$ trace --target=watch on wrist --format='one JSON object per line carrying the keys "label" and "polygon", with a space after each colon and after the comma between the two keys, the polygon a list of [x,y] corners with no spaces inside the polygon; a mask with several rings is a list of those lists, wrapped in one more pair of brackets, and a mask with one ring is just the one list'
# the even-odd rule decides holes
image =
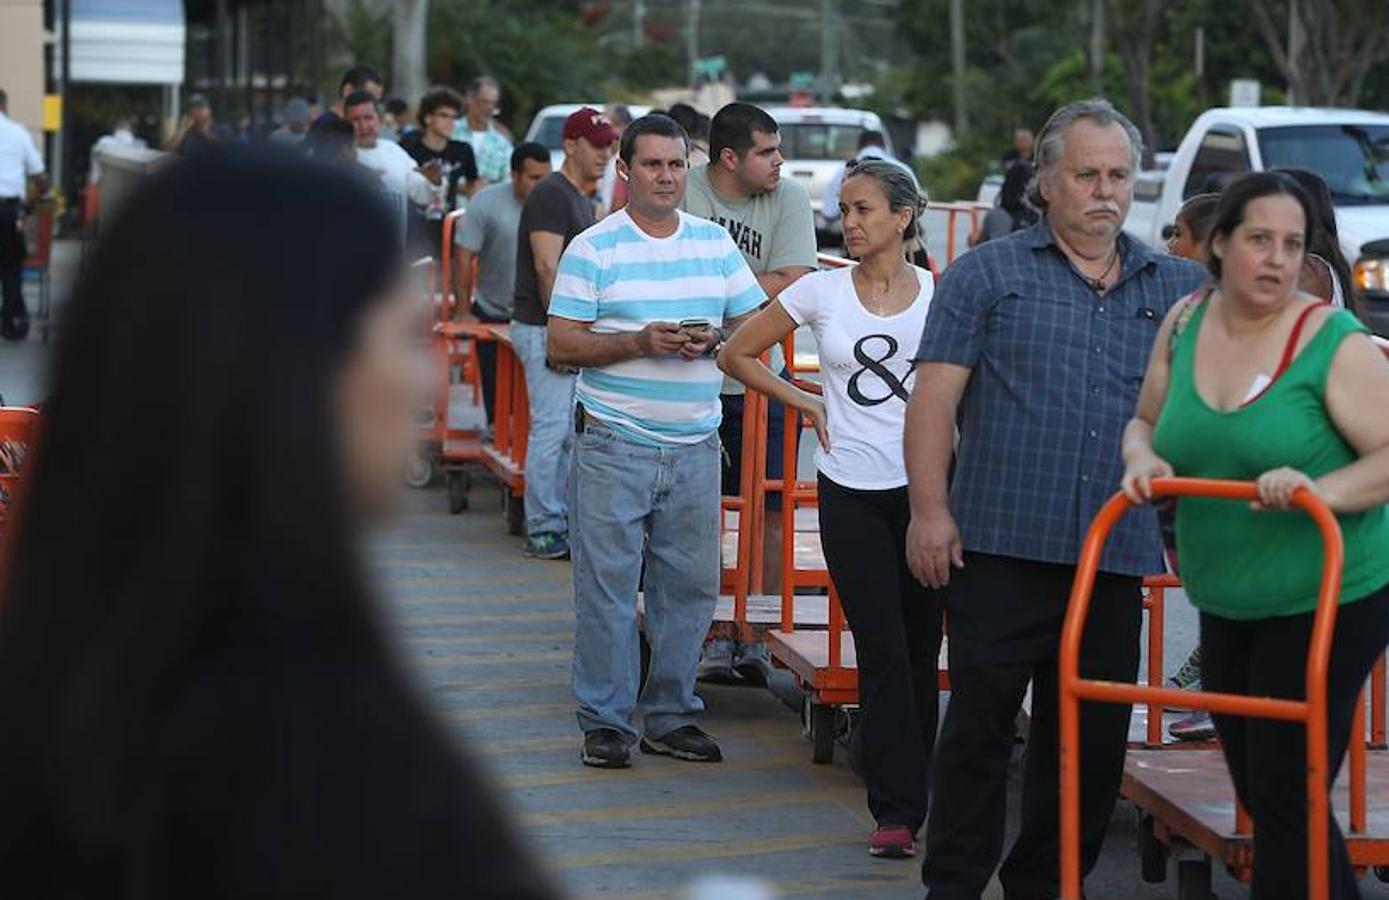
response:
{"label": "watch on wrist", "polygon": [[726,337],[724,331],[720,328],[716,326],[710,326],[717,336],[716,339],[704,353],[705,357],[715,357],[726,342]]}

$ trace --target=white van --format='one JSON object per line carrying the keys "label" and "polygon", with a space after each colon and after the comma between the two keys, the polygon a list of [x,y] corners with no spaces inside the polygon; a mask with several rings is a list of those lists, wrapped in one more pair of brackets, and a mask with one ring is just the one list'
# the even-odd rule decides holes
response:
{"label": "white van", "polygon": [[815,215],[817,233],[825,233],[827,224],[822,212],[822,204],[826,188],[831,179],[856,153],[859,136],[869,130],[882,132],[886,151],[895,157],[890,138],[877,114],[870,111],[831,107],[769,107],[765,110],[777,121],[782,139],[781,151],[785,160],[783,175],[789,174],[807,188]]}
{"label": "white van", "polygon": [[[525,137],[525,141],[536,141],[550,150],[552,167],[556,172],[562,167],[564,156],[562,134],[564,123],[570,114],[586,106],[602,111],[606,103],[599,101],[584,103],[574,103],[553,105],[542,108],[534,117]],[[650,107],[638,105],[627,105],[633,119],[638,118],[650,112]]]}

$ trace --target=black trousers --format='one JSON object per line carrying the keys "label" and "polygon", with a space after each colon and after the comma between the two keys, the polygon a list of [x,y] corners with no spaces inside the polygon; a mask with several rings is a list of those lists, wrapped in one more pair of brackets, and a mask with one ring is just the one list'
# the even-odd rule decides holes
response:
{"label": "black trousers", "polygon": [[843,487],[821,475],[818,480],[822,546],[855,642],[859,675],[861,755],[870,811],[879,825],[903,825],[915,834],[926,820],[929,768],[937,727],[939,702],[938,667],[942,616],[941,593],[924,588],[912,575],[905,560],[906,531],[911,517],[906,488],[861,491]]}
{"label": "black trousers", "polygon": [[[1255,820],[1255,854],[1251,897],[1257,900],[1308,896],[1306,769],[1305,731],[1301,724],[1214,714],[1213,718],[1238,797]],[[1312,614],[1239,622],[1204,613],[1201,617],[1202,677],[1205,690],[1294,699],[1305,698],[1305,666],[1312,625]],[[1373,665],[1389,640],[1389,587],[1339,609],[1328,672],[1328,732],[1330,777],[1333,782],[1346,754],[1356,701]],[[1327,842],[1330,853],[1331,898],[1361,897],[1341,833],[1333,815]]]}
{"label": "black trousers", "polygon": [[[473,345],[477,354],[486,420],[489,425],[494,423],[494,411],[496,392],[497,345],[495,341],[487,340],[476,340]],[[490,315],[475,302],[471,305],[471,312],[480,322],[492,324],[509,322],[509,318]]]}
{"label": "black trousers", "polygon": [[28,316],[22,292],[22,273],[26,250],[23,235],[19,228],[21,212],[21,206],[18,200],[0,198],[0,318],[7,322]]}
{"label": "black trousers", "polygon": [[[1031,729],[1025,756],[1020,832],[999,873],[1007,898],[1052,898],[1059,889],[1059,767],[1058,682],[1059,639],[1075,567],[970,552],[945,593],[952,694],[935,754],[934,789],[922,875],[932,900],[978,899],[1002,854],[1006,809],[1006,782],[1017,714],[1029,680],[1033,684]],[[1081,769],[1082,870],[1094,868],[1117,798],[1122,774],[1130,707],[1089,703],[1082,705]],[[1083,640],[1080,671],[1086,677],[1133,682],[1138,668],[1141,618],[1141,578],[1099,573]]]}

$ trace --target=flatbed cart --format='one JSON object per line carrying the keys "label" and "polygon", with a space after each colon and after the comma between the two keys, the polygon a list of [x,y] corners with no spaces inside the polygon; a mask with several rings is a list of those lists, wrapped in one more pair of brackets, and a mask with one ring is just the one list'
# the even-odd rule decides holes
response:
{"label": "flatbed cart", "polygon": [[34,279],[38,286],[38,301],[34,318],[38,326],[42,341],[47,344],[51,328],[51,261],[54,238],[54,227],[55,203],[50,200],[42,200],[31,207],[24,223],[27,254],[23,264],[23,275],[25,280]]}
{"label": "flatbed cart", "polygon": [[[486,415],[481,410],[481,388],[474,342],[493,339],[493,333],[482,324],[454,321],[459,303],[452,290],[453,233],[465,212],[459,210],[447,214],[443,222],[439,266],[427,289],[430,299],[427,323],[433,381],[432,401],[428,418],[423,426],[419,451],[407,470],[407,482],[415,487],[425,487],[442,472],[446,482],[449,511],[456,515],[468,509],[472,478],[471,469],[482,465]],[[472,402],[467,412],[468,420],[461,425],[450,423],[451,400],[456,372],[460,373],[462,382],[471,388]]]}
{"label": "flatbed cart", "polygon": [[[1095,517],[1083,547],[1062,635],[1060,671],[1061,895],[1066,900],[1081,898],[1079,783],[1079,706],[1080,702],[1144,703],[1306,723],[1307,757],[1309,896],[1314,900],[1327,898],[1328,852],[1324,836],[1332,805],[1327,788],[1326,671],[1337,612],[1343,554],[1341,534],[1334,516],[1318,498],[1304,491],[1294,496],[1294,504],[1315,519],[1324,543],[1323,571],[1306,668],[1306,701],[1177,690],[1156,685],[1130,685],[1080,678],[1079,657],[1083,632],[1100,557],[1109,532],[1132,504],[1119,493]],[[1210,896],[1211,860],[1218,860],[1239,877],[1249,877],[1254,854],[1249,815],[1237,806],[1222,756],[1209,752],[1177,753],[1167,749],[1141,749],[1128,752],[1122,791],[1142,811],[1142,873],[1146,880],[1163,880],[1169,855],[1177,858],[1179,900],[1207,900]],[[1345,840],[1356,867],[1383,867],[1389,860],[1389,758],[1382,749],[1367,753],[1363,702],[1352,725],[1346,792],[1336,788],[1337,808],[1349,822]],[[1158,479],[1151,484],[1155,496],[1201,496],[1248,502],[1257,496],[1253,483],[1190,479]],[[1383,659],[1375,669],[1376,715],[1371,744],[1383,747]],[[1370,814],[1367,798],[1373,793],[1377,812]]]}
{"label": "flatbed cart", "polygon": [[525,491],[524,463],[527,450],[530,413],[524,371],[512,343],[509,324],[490,324],[481,326],[497,344],[496,396],[494,406],[493,442],[481,446],[482,465],[496,477],[501,487],[504,513],[509,534],[519,536],[525,533],[524,495]]}

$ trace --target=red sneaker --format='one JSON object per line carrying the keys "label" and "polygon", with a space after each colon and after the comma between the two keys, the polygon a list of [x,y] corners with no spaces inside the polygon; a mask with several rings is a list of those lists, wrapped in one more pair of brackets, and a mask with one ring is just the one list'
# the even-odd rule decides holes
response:
{"label": "red sneaker", "polygon": [[912,857],[915,853],[915,839],[910,830],[904,826],[890,825],[882,825],[875,830],[870,840],[869,855],[882,858],[898,859]]}

